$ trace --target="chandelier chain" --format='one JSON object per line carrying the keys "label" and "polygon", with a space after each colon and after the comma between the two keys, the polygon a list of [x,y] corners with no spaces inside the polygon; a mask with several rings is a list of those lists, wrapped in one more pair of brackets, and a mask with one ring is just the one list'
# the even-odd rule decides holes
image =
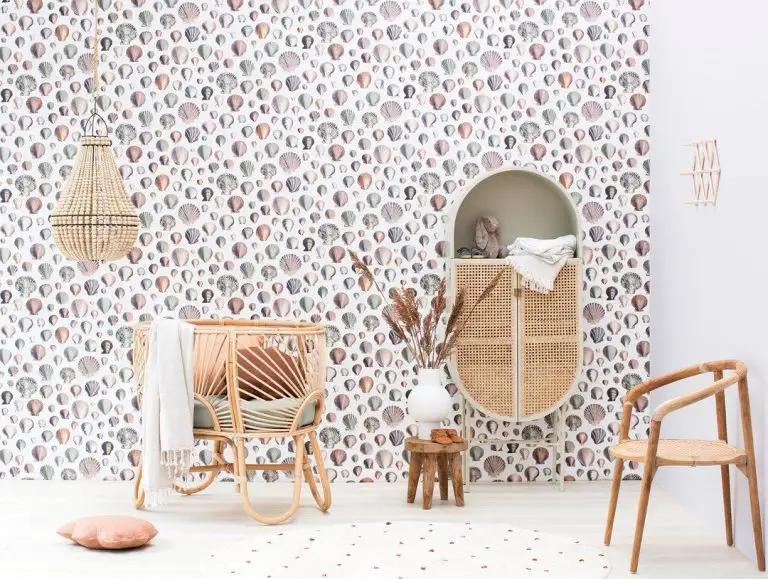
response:
{"label": "chandelier chain", "polygon": [[99,44],[100,38],[99,23],[98,0],[93,0],[93,25],[94,31],[93,35],[92,58],[92,88],[93,106],[94,114],[96,111],[96,100],[98,95],[99,85],[99,75],[98,71],[99,57]]}

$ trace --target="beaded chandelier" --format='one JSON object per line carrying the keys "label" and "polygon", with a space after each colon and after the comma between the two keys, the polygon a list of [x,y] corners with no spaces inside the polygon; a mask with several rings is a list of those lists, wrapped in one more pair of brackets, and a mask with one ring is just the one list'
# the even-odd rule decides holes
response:
{"label": "beaded chandelier", "polygon": [[[98,0],[93,0],[94,35],[93,40],[92,87],[93,113],[84,126],[84,134],[81,138],[79,152],[67,186],[54,209],[52,216],[52,227],[54,241],[60,252],[69,259],[80,260],[104,261],[121,259],[130,251],[138,235],[139,220],[129,199],[112,150],[106,123],[96,111],[99,82],[98,64],[99,54]],[[105,131],[100,135],[97,125],[99,121]]]}

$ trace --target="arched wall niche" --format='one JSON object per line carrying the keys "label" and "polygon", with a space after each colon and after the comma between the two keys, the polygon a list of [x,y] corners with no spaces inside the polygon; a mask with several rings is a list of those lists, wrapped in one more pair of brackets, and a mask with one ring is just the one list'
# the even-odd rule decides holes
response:
{"label": "arched wall niche", "polygon": [[575,236],[578,244],[576,257],[581,257],[581,226],[576,208],[566,191],[557,183],[547,176],[532,170],[519,167],[511,167],[483,176],[465,188],[465,192],[454,205],[448,222],[447,239],[450,246],[449,256],[453,258],[460,247],[475,247],[475,226],[478,219],[488,215],[496,217],[500,224],[499,232],[502,245],[509,245],[518,237],[531,237],[545,239],[571,234]]}

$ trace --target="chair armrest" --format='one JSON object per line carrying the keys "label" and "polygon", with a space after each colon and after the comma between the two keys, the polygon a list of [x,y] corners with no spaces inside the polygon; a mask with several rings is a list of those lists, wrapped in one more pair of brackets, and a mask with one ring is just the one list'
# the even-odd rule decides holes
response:
{"label": "chair armrest", "polygon": [[315,403],[315,411],[312,424],[313,426],[317,426],[321,419],[324,408],[324,391],[318,390],[314,390],[307,396],[299,408],[293,421],[291,427],[292,432],[298,430],[301,417],[306,408],[313,403]]}
{"label": "chair armrest", "polygon": [[721,372],[725,370],[735,370],[739,376],[746,376],[746,365],[737,360],[721,360],[719,361],[707,362],[671,372],[661,376],[652,378],[638,385],[631,389],[626,398],[627,402],[634,404],[638,398],[662,386],[701,374],[711,372]]}
{"label": "chair armrest", "polygon": [[[660,422],[669,413],[720,392],[746,376],[747,369],[745,364],[737,360],[722,360],[718,361],[707,362],[671,372],[661,376],[650,379],[632,388],[625,398],[620,429],[620,441],[628,440],[633,408],[637,399],[662,386],[704,373],[713,372],[717,381],[706,388],[697,391],[662,403],[654,412],[652,416],[652,421]],[[733,370],[735,373],[723,379],[723,370]]]}
{"label": "chair armrest", "polygon": [[666,401],[658,406],[652,415],[652,421],[661,422],[665,416],[672,412],[693,404],[721,392],[730,386],[738,382],[743,378],[742,373],[738,371],[718,380],[712,384],[704,388]]}
{"label": "chair armrest", "polygon": [[664,375],[652,378],[632,388],[627,395],[626,400],[628,403],[633,404],[641,397],[649,393],[658,388],[680,380],[700,374],[699,365],[686,368],[681,370],[677,370]]}

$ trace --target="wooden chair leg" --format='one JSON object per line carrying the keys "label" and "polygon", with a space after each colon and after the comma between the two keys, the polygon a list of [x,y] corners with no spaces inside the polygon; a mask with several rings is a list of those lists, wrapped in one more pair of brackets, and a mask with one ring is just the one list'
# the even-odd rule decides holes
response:
{"label": "wooden chair leg", "polygon": [[448,456],[443,454],[437,456],[438,479],[440,492],[440,496],[441,500],[448,500]]}
{"label": "wooden chair leg", "polygon": [[757,564],[759,571],[765,571],[765,556],[759,500],[758,484],[751,417],[747,379],[745,375],[739,382],[738,388],[744,445],[747,456],[746,472],[749,491]]}
{"label": "wooden chair leg", "polygon": [[653,466],[646,462],[642,483],[638,507],[630,569],[630,573],[636,573],[639,561],[639,557],[647,511],[653,474]]}
{"label": "wooden chair leg", "polygon": [[436,474],[436,459],[435,455],[427,455],[424,459],[424,465],[422,481],[423,493],[423,509],[428,510],[431,508],[433,495],[435,474]]}
{"label": "wooden chair leg", "polygon": [[604,535],[604,545],[609,546],[611,542],[614,522],[623,471],[624,460],[620,458],[615,458],[614,469],[608,513]]}
{"label": "wooden chair leg", "polygon": [[652,481],[654,477],[656,469],[656,456],[660,432],[660,422],[652,421],[651,426],[645,462],[639,502],[638,506],[632,555],[630,566],[630,573],[636,573],[639,561],[639,557],[647,511]]}
{"label": "wooden chair leg", "polygon": [[407,503],[414,503],[418,485],[419,478],[421,474],[423,459],[423,454],[412,452],[410,458],[407,497]]}
{"label": "wooden chair leg", "polygon": [[747,464],[747,473],[753,529],[757,562],[757,566],[760,571],[765,571],[766,567],[765,562],[765,556],[763,540],[761,516],[760,510],[758,486],[756,469],[754,458]]}
{"label": "wooden chair leg", "polygon": [[[723,505],[725,524],[726,542],[728,546],[733,546],[733,532],[730,481],[729,465],[721,465],[721,478],[723,501]],[[725,392],[719,392],[715,394],[716,413],[718,438],[724,442],[728,443],[727,424],[727,417],[725,396]],[[715,370],[713,373],[715,382],[723,378],[723,374],[722,370]]]}
{"label": "wooden chair leg", "polygon": [[725,526],[726,542],[728,546],[734,546],[733,533],[731,495],[730,484],[729,465],[721,465],[721,477]]}

